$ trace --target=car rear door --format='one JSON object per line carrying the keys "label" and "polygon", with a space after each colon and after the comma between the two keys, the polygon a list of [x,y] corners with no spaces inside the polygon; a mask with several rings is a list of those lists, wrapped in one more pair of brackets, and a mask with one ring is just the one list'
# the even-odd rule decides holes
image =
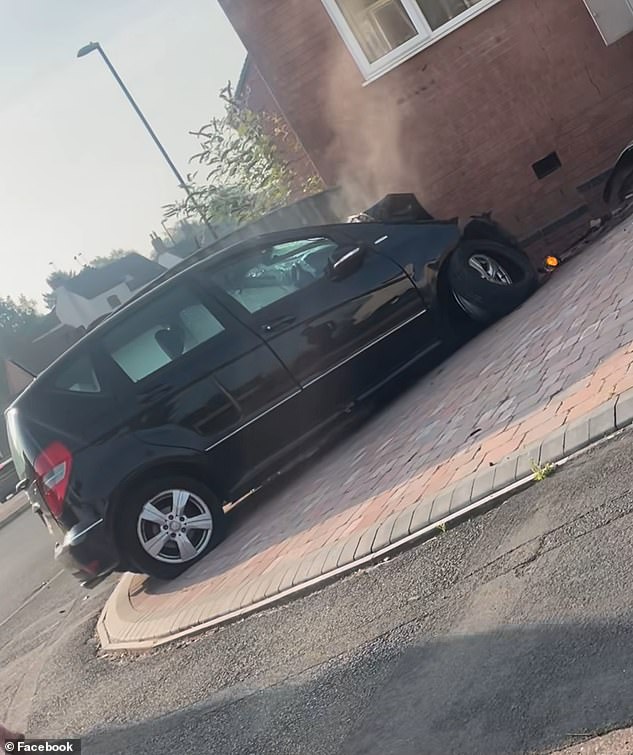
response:
{"label": "car rear door", "polygon": [[264,238],[207,268],[201,277],[211,284],[230,310],[266,341],[302,387],[309,416],[323,416],[337,411],[378,384],[430,345],[434,336],[429,332],[425,306],[420,295],[405,272],[387,256],[379,254],[371,244],[357,244],[335,227],[287,232]]}
{"label": "car rear door", "polygon": [[285,444],[295,431],[292,423],[293,411],[285,405],[300,393],[299,387],[268,346],[229,312],[201,293],[191,281],[181,280],[155,292],[147,302],[141,301],[119,316],[101,338],[104,355],[121,386],[120,393],[129,395],[130,401],[122,400],[122,406],[130,406],[130,428],[147,443],[188,448],[205,452],[209,455],[211,473],[227,495],[242,478],[270,455],[276,444]]}

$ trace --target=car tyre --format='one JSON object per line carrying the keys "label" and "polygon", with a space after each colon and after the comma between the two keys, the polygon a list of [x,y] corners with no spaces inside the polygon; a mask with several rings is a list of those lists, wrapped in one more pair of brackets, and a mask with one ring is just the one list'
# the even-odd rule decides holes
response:
{"label": "car tyre", "polygon": [[175,476],[148,481],[135,488],[119,512],[119,529],[125,561],[133,570],[160,579],[168,580],[176,577],[202,558],[223,540],[226,532],[226,519],[222,507],[209,487],[193,477]]}
{"label": "car tyre", "polygon": [[463,241],[451,256],[448,262],[448,279],[451,292],[461,309],[470,318],[481,324],[490,323],[509,313],[526,300],[536,289],[538,280],[536,271],[527,256],[519,250],[493,241],[485,240],[479,241]]}

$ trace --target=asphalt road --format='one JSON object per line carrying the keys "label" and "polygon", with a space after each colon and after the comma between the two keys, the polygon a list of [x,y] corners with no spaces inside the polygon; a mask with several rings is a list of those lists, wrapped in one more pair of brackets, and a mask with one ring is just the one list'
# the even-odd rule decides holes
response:
{"label": "asphalt road", "polygon": [[633,433],[628,433],[571,463],[550,478],[498,507],[387,563],[352,576],[316,594],[190,641],[141,656],[99,656],[94,638],[94,622],[111,585],[102,586],[88,598],[63,575],[0,629],[0,717],[27,728],[33,736],[84,735],[84,752],[98,755],[167,753],[369,755],[374,753],[488,755],[552,751],[589,734],[631,725],[633,718],[633,607],[630,580],[633,551],[633,481],[631,477]]}
{"label": "asphalt road", "polygon": [[52,557],[53,549],[53,541],[45,527],[29,509],[0,529],[0,571],[2,583],[2,592],[0,596],[0,625],[40,588],[51,580],[59,570],[55,565]]}

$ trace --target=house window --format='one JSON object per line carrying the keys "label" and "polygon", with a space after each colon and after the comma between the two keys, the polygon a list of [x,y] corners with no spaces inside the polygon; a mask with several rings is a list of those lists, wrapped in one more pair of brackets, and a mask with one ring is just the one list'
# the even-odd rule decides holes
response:
{"label": "house window", "polygon": [[121,305],[121,303],[120,298],[116,295],[111,295],[107,297],[107,304],[113,308],[115,308]]}
{"label": "house window", "polygon": [[322,0],[336,27],[346,43],[365,77],[370,80],[384,73],[500,0]]}

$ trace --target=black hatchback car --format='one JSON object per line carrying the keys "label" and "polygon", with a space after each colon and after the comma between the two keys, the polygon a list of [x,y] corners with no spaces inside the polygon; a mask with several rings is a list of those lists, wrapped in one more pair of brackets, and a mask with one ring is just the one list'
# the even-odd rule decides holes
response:
{"label": "black hatchback car", "polygon": [[461,228],[456,221],[345,224],[307,228],[260,237],[220,252],[161,282],[99,324],[36,379],[6,411],[7,428],[21,488],[27,489],[34,508],[57,539],[56,554],[87,586],[114,570],[135,570],[161,578],[174,577],[218,544],[225,534],[223,505],[244,496],[292,459],[298,448],[339,416],[411,365],[422,362],[440,345],[466,331],[470,322],[490,323],[520,304],[536,288],[537,272],[513,239],[486,215]]}

